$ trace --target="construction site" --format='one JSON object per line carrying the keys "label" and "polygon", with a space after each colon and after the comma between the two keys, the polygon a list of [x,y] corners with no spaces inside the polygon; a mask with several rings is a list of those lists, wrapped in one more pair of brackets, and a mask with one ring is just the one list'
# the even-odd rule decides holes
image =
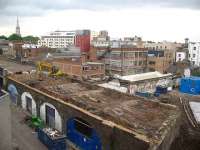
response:
{"label": "construction site", "polygon": [[[12,105],[11,109],[12,127],[12,142],[16,143],[18,149],[23,150],[29,149],[34,150],[34,147],[38,150],[42,150],[46,148],[37,137],[40,131],[36,132],[26,124],[27,117],[33,116],[41,119],[47,129],[54,129],[64,137],[66,142],[66,149],[73,150],[92,150],[97,149],[104,150],[130,150],[135,149],[140,150],[198,150],[200,147],[199,140],[200,136],[198,114],[198,107],[200,96],[184,94],[176,90],[163,94],[158,97],[146,97],[134,96],[129,93],[118,92],[114,89],[104,88],[95,83],[76,79],[69,76],[63,75],[58,71],[56,74],[37,71],[33,71],[34,67],[14,63],[1,60],[2,67],[7,69],[7,76],[1,71],[1,78],[3,78],[1,85],[8,91]],[[30,148],[30,145],[36,146]],[[58,145],[64,145],[62,143]]]}
{"label": "construction site", "polygon": [[[81,149],[108,149],[133,150],[131,149],[144,150],[148,149],[151,150],[160,149],[165,150],[169,149],[172,142],[179,135],[180,111],[173,105],[162,104],[158,102],[146,100],[140,97],[131,96],[111,90],[100,87],[66,77],[43,77],[45,78],[38,77],[38,73],[31,73],[29,74],[25,73],[9,75],[7,82],[7,86],[11,85],[15,86],[18,94],[16,101],[17,106],[19,106],[23,108],[33,115],[36,115],[42,118],[48,126],[56,129],[67,136],[68,141]],[[47,109],[47,106],[52,108],[54,115],[43,109]],[[78,130],[77,126],[73,126],[73,122],[79,123]],[[77,130],[83,134],[78,134],[73,130]],[[86,139],[88,140],[81,140],[81,138]]]}

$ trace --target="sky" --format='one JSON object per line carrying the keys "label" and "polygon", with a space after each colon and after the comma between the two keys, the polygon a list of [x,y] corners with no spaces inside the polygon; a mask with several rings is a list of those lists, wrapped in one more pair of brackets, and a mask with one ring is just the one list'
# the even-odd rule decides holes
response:
{"label": "sky", "polygon": [[200,41],[200,0],[0,0],[0,35],[4,34],[9,35],[15,32],[16,22],[16,18],[19,16],[21,31],[22,36],[29,35],[41,36],[51,31],[58,30],[65,30],[88,29],[97,31],[102,30],[108,30],[111,37],[115,38],[135,36],[135,35],[140,36],[145,40],[158,41],[164,41],[162,40],[183,42],[184,38],[188,37],[192,41]]}

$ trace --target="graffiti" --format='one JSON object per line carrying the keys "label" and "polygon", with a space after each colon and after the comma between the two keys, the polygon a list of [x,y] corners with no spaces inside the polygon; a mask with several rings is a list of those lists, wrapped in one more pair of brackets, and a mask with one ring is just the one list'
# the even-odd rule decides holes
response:
{"label": "graffiti", "polygon": [[9,84],[8,89],[8,93],[9,91],[10,98],[12,102],[12,103],[17,104],[17,102],[18,92],[16,88],[13,84]]}
{"label": "graffiti", "polygon": [[148,81],[141,83],[133,84],[129,86],[129,94],[133,94],[134,96],[135,92],[148,92],[152,93],[155,92],[156,88],[156,87],[159,81]]}

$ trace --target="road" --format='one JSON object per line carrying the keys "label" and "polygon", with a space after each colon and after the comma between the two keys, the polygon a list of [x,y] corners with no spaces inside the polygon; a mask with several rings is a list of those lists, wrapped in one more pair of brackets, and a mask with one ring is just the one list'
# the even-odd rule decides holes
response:
{"label": "road", "polygon": [[25,114],[21,109],[17,108],[14,106],[11,107],[12,117],[12,136],[13,146],[19,148],[16,150],[47,150],[46,146],[41,143],[37,138],[37,133],[29,127],[23,122],[23,117],[24,119]]}
{"label": "road", "polygon": [[27,71],[33,70],[36,68],[34,67],[29,65],[25,65],[11,61],[7,60],[4,58],[0,57],[0,66],[7,69],[8,71],[12,72]]}

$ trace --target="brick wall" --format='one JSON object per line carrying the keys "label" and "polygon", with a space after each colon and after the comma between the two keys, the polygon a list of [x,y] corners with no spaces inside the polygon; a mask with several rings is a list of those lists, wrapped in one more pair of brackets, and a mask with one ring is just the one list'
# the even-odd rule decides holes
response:
{"label": "brick wall", "polygon": [[110,125],[100,118],[100,117],[93,115],[86,111],[71,104],[64,103],[59,101],[58,100],[30,87],[23,84],[17,82],[11,79],[8,79],[8,84],[12,83],[16,86],[19,94],[18,101],[18,105],[21,106],[21,94],[24,92],[28,92],[32,95],[33,99],[35,99],[37,107],[37,113],[39,117],[40,115],[39,107],[45,102],[52,103],[58,111],[62,119],[62,132],[66,134],[66,124],[67,120],[73,117],[79,117],[85,120],[91,124],[95,129],[98,135],[100,136],[102,144],[102,149],[105,150],[134,150],[132,149],[139,150],[147,150],[149,146],[149,143],[145,142],[134,135],[121,129],[114,125]]}

